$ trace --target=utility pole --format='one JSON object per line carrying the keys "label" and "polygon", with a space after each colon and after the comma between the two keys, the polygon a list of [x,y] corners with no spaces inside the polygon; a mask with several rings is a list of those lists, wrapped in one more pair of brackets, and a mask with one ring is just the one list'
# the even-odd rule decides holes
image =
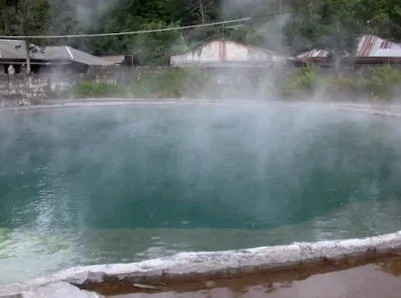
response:
{"label": "utility pole", "polygon": [[26,68],[25,70],[26,74],[30,74],[31,70],[30,52],[30,43],[28,39],[25,40],[26,54]]}
{"label": "utility pole", "polygon": [[2,9],[1,7],[2,13],[2,18],[3,18],[5,34],[7,35],[9,34],[8,17],[8,12],[6,2],[6,0],[3,0],[2,3]]}
{"label": "utility pole", "polygon": [[225,24],[223,24],[222,27],[222,54],[221,52],[222,56],[222,60],[225,61],[226,59],[226,49],[225,32]]}
{"label": "utility pole", "polygon": [[[279,24],[280,26],[281,27],[281,23],[282,7],[282,0],[278,0],[279,16]],[[279,51],[281,54],[282,50],[282,38],[283,32],[282,27],[281,29],[280,27],[279,39],[279,47],[280,51]]]}

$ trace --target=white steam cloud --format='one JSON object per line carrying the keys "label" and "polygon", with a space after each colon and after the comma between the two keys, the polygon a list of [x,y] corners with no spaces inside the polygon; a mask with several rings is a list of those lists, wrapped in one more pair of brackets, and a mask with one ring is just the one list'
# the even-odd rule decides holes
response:
{"label": "white steam cloud", "polygon": [[[65,22],[70,22],[74,25],[78,25],[78,27],[82,30],[90,28],[96,28],[101,21],[104,14],[108,12],[112,8],[116,5],[116,1],[98,0],[99,1],[85,0],[67,0],[63,1],[59,0],[49,0],[50,12],[50,23]],[[70,24],[66,23],[67,24],[60,24],[66,29]],[[68,33],[72,34],[72,32],[68,32]]]}

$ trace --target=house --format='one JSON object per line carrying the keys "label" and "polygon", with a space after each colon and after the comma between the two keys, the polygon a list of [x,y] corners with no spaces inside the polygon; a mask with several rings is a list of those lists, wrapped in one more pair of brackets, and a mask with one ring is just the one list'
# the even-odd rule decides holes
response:
{"label": "house", "polygon": [[[26,42],[19,40],[6,40],[2,39],[4,40],[0,40],[0,68],[2,64],[5,73],[7,73],[8,66],[12,64],[14,68],[17,73],[21,71],[21,66],[26,64]],[[30,46],[31,49],[30,54],[30,59],[36,62],[31,65],[32,71],[37,71],[40,65],[46,65],[46,59],[42,49],[32,44]]]}
{"label": "house", "polygon": [[105,55],[97,56],[100,58],[107,61],[112,63],[117,66],[124,66],[131,67],[138,66],[139,64],[139,60],[136,54],[121,54],[119,55]]}
{"label": "house", "polygon": [[[55,46],[41,47],[31,44],[29,55],[30,55],[31,71],[36,72],[52,69],[59,67],[71,69],[82,72],[91,66],[100,66],[105,67],[113,65],[113,63],[87,53],[78,50],[68,46]],[[0,69],[3,65],[4,72],[7,73],[9,65],[13,65],[16,73],[19,73],[26,64],[26,45],[25,41],[19,40],[6,40],[2,39],[0,42]]]}
{"label": "house", "polygon": [[290,58],[275,52],[269,50],[251,46],[227,40],[214,40],[203,44],[187,52],[178,55],[170,56],[170,66],[193,66],[216,67],[223,67],[227,66],[234,67],[271,67],[286,63]]}
{"label": "house", "polygon": [[[359,38],[352,64],[356,67],[367,65],[377,65],[390,64],[394,66],[401,66],[401,44],[400,44],[371,35],[366,35]],[[320,49],[315,49],[299,54],[296,58],[297,63],[304,63],[308,62],[324,66],[329,66],[330,59],[330,55],[328,51]]]}
{"label": "house", "polygon": [[67,66],[67,68],[76,71],[82,72],[86,72],[89,67],[103,67],[112,66],[114,63],[105,60],[101,58],[87,53],[76,49],[69,46],[48,46],[44,48],[44,54],[45,58],[48,62],[48,67],[53,69],[59,67],[63,67]]}
{"label": "house", "polygon": [[370,64],[368,65],[386,64],[390,64],[394,66],[401,66],[401,44],[393,42],[388,40],[382,39],[376,36],[370,35],[366,35],[361,38],[359,42],[354,63],[356,66]]}

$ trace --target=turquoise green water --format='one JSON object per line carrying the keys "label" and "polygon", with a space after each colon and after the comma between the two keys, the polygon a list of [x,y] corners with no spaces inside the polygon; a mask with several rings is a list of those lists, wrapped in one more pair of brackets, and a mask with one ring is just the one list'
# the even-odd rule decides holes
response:
{"label": "turquoise green water", "polygon": [[401,225],[401,149],[400,120],[341,112],[271,106],[160,105],[146,106],[93,107],[0,113],[0,283],[20,281],[72,266],[98,263],[127,262],[173,254],[180,251],[220,250],[328,239],[361,237],[399,230]]}

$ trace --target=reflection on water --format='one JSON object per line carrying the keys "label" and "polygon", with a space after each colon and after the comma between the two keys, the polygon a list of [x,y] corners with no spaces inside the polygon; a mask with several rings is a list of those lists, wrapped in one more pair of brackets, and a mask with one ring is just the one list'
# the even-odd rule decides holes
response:
{"label": "reflection on water", "polygon": [[28,111],[14,114],[2,113],[0,119],[0,284],[23,280],[75,265],[133,261],[173,254],[180,251],[220,250],[328,239],[361,237],[397,231],[401,221],[401,186],[399,179],[401,172],[401,151],[398,147],[401,133],[398,120],[331,112],[316,114],[316,110],[301,109],[295,110],[266,107],[221,107],[215,106],[139,107],[135,106],[43,111]]}

